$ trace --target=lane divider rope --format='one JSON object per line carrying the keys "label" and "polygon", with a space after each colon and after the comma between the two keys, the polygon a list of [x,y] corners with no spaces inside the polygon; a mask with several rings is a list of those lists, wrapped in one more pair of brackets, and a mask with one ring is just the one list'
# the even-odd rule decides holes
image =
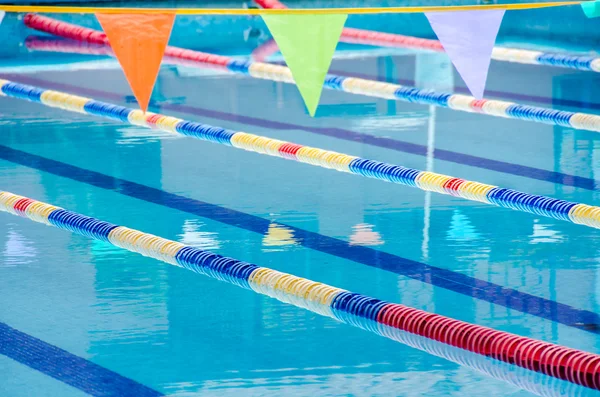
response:
{"label": "lane divider rope", "polygon": [[440,357],[507,383],[542,397],[562,397],[566,396],[577,397],[589,396],[592,391],[586,388],[555,378],[502,362],[458,348],[426,338],[389,326],[378,324],[380,334],[388,338],[435,356]]}
{"label": "lane divider rope", "polygon": [[[325,88],[354,94],[448,108],[461,111],[562,126],[585,130],[600,132],[600,116],[590,114],[557,110],[488,99],[478,100],[470,96],[419,89],[414,87],[349,77],[327,74],[324,84]],[[290,70],[284,66],[252,61],[233,59],[228,57],[168,46],[164,55],[169,59],[179,59],[191,63],[210,65],[256,78],[295,84]],[[24,19],[26,26],[39,31],[68,39],[102,45],[110,45],[106,36],[103,32],[74,25],[36,14],[27,14]]]}
{"label": "lane divider rope", "polygon": [[[587,71],[600,72],[600,57],[575,55],[502,47],[494,47],[491,58],[495,60],[517,63],[551,66]],[[341,41],[351,43],[373,45],[385,47],[394,47],[420,49],[431,51],[444,52],[443,46],[438,40],[426,39],[415,37],[369,30],[350,28],[344,28],[341,37]],[[265,9],[286,9],[291,10],[278,0],[254,0],[257,4]]]}
{"label": "lane divider rope", "polygon": [[562,220],[595,228],[600,228],[600,207],[546,197],[444,175],[381,162],[261,136],[222,128],[149,112],[145,114],[141,111],[56,91],[44,89],[0,79],[0,94],[10,97],[39,103],[55,108],[102,117],[148,128],[152,128],[254,152],[372,178],[462,198],[469,200]]}
{"label": "lane divider rope", "polygon": [[62,208],[4,191],[0,191],[0,210],[88,237],[110,243],[116,246],[244,288],[378,334],[395,339],[388,329],[397,329],[455,347],[590,388],[600,390],[600,355],[594,354],[461,321],[398,304],[388,302],[235,259],[226,257],[146,233],[76,213]]}

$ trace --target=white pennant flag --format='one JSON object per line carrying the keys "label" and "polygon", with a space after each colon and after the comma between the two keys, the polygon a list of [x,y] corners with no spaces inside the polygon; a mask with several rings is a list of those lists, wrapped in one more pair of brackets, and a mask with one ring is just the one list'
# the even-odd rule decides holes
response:
{"label": "white pennant flag", "polygon": [[476,11],[429,12],[425,14],[442,45],[473,96],[478,99],[482,99],[492,52],[505,10],[483,10]]}

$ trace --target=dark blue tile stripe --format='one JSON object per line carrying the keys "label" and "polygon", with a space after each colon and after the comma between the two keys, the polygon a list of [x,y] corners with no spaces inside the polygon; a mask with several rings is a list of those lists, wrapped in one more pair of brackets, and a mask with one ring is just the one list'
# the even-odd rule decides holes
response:
{"label": "dark blue tile stripe", "polygon": [[[448,270],[432,266],[366,247],[352,246],[347,242],[288,225],[282,225],[292,230],[294,235],[304,247],[404,276],[445,289],[532,315],[591,332],[599,333],[596,324],[600,324],[600,318],[598,314],[532,295]],[[253,215],[175,194],[126,180],[117,178],[8,147],[0,144],[0,158],[11,162],[122,194],[134,198],[209,219],[264,235],[268,229],[270,221]]]}
{"label": "dark blue tile stripe", "polygon": [[96,364],[13,328],[4,323],[0,323],[0,353],[16,361],[95,397],[122,397],[126,396],[147,397],[156,397],[163,396],[163,394],[117,373]]}

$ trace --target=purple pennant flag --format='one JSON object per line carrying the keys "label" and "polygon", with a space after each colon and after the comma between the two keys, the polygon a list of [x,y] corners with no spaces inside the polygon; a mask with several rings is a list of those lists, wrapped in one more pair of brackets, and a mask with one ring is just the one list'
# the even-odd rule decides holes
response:
{"label": "purple pennant flag", "polygon": [[473,96],[478,99],[482,99],[489,68],[492,52],[505,10],[484,10],[478,11],[434,12],[425,14],[442,45]]}

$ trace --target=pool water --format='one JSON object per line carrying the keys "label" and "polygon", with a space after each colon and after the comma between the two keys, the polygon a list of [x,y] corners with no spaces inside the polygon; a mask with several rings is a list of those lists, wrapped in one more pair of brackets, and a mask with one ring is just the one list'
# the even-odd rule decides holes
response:
{"label": "pool water", "polygon": [[[591,352],[600,350],[600,268],[598,231],[592,228],[281,159],[0,96],[0,189],[224,255],[378,298],[508,332]],[[594,391],[441,346],[430,347],[450,360],[280,302],[104,243],[0,212],[0,331],[25,356],[54,350],[57,360],[27,365],[0,354],[0,396],[162,395],[175,396],[344,396],[597,395]],[[315,119],[308,116],[295,86],[191,67],[162,65],[149,110],[189,120],[542,195],[589,204],[598,202],[600,143],[598,133],[325,90]],[[21,45],[32,32],[19,25],[19,17],[7,15],[8,45],[0,69],[0,78],[136,108],[124,76],[113,59],[92,56],[28,51]],[[598,114],[600,79],[595,73],[548,67],[492,62],[485,97],[551,108]],[[341,45],[331,67],[332,73],[465,93],[464,85],[443,55]],[[195,45],[175,36],[178,45],[246,57],[256,44],[235,35]],[[232,31],[254,28],[255,19],[231,18]],[[89,378],[108,371],[105,395]],[[72,374],[72,383],[57,380],[54,371]],[[455,280],[476,280],[476,287],[461,287]],[[77,22],[93,26],[93,18],[80,16]],[[578,49],[561,42],[564,52]],[[520,39],[524,47],[537,41]]]}

